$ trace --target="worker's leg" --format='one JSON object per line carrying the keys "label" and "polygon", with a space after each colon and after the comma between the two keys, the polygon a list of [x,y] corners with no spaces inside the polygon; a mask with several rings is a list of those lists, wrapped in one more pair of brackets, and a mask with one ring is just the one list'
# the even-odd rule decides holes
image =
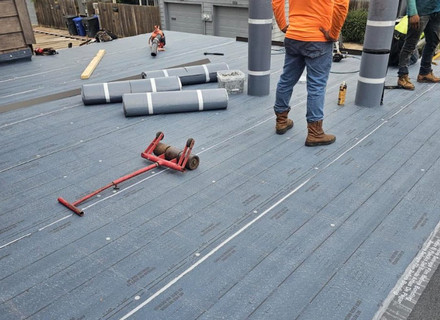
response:
{"label": "worker's leg", "polygon": [[426,41],[422,54],[420,69],[419,75],[426,75],[432,72],[432,59],[435,53],[435,51],[440,41],[439,37],[440,31],[440,13],[436,13],[429,16],[429,20],[424,30],[425,37]]}
{"label": "worker's leg", "polygon": [[413,28],[409,25],[407,34],[403,46],[399,55],[399,68],[398,73],[399,77],[409,74],[408,68],[410,61],[411,56],[416,47],[421,35],[427,24],[429,20],[429,16],[420,16],[420,21],[418,29]]}
{"label": "worker's leg", "polygon": [[306,48],[304,48],[304,54],[308,54],[305,60],[307,67],[307,115],[306,113],[307,122],[315,122],[323,119],[324,115],[324,101],[327,82],[329,75],[332,62],[333,42],[310,42]]}
{"label": "worker's leg", "polygon": [[285,51],[286,49],[283,71],[278,82],[277,86],[275,103],[274,108],[275,113],[280,113],[285,112],[290,110],[290,101],[295,84],[297,83],[303,72],[305,67],[304,57],[300,53],[300,47],[302,44],[302,42],[285,38]]}

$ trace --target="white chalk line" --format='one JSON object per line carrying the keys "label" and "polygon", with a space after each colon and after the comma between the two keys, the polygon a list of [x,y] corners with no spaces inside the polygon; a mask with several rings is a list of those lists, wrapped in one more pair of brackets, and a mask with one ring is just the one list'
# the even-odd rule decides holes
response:
{"label": "white chalk line", "polygon": [[38,89],[33,89],[24,91],[11,94],[7,95],[0,96],[0,98],[4,98],[11,97],[27,93],[37,91],[41,88],[36,88]]}
{"label": "white chalk line", "polygon": [[13,122],[4,124],[0,126],[0,128],[3,128],[18,124],[24,122],[38,118],[49,115],[55,113],[63,111],[69,109],[79,106],[78,104],[75,105],[67,107],[62,107],[64,108],[59,109],[44,113],[41,113],[37,115],[23,119]]}
{"label": "white chalk line", "polygon": [[29,233],[21,237],[11,241],[1,246],[0,245],[0,249],[1,249],[10,245],[11,244],[12,244],[22,239],[31,235],[33,234],[31,233]]}
{"label": "white chalk line", "polygon": [[124,320],[131,316],[153,300],[177,282],[187,274],[189,273],[228,243],[239,235],[263,217],[273,209],[283,202],[288,198],[299,190],[306,184],[310,181],[311,178],[309,178],[286,195],[251,221],[245,225],[225,240],[195,263],[155,293],[142,303],[122,317],[121,316],[120,320]]}

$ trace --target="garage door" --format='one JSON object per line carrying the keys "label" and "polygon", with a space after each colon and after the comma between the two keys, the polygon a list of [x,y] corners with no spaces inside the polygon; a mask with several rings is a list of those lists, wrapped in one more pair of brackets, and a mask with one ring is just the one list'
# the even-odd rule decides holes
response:
{"label": "garage door", "polygon": [[236,38],[237,36],[242,37],[248,37],[248,9],[246,8],[229,7],[221,6],[214,6],[214,15],[213,19],[214,29],[214,35],[219,36]]}
{"label": "garage door", "polygon": [[203,34],[203,23],[201,17],[201,5],[188,4],[166,3],[167,7],[167,14],[168,12],[167,23],[168,29],[174,31],[179,31],[189,33]]}
{"label": "garage door", "polygon": [[[214,35],[218,36],[229,37],[235,38],[236,36],[248,38],[248,9],[246,8],[229,7],[219,6],[214,6],[214,17],[213,21],[214,25]],[[273,19],[272,28],[272,40],[277,41],[284,41],[284,34],[279,29],[276,23],[275,19]]]}

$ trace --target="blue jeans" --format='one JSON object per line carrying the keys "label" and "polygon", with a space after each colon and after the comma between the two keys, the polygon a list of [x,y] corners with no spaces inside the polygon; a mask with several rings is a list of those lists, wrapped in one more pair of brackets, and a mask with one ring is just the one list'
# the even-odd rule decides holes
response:
{"label": "blue jeans", "polygon": [[274,110],[277,113],[285,112],[290,110],[290,101],[294,87],[300,78],[306,66],[307,68],[307,112],[306,116],[307,122],[314,122],[324,119],[324,104],[325,92],[332,62],[333,46],[333,42],[306,42],[285,38],[284,42],[286,51],[283,71],[281,75],[277,86]]}
{"label": "blue jeans", "polygon": [[412,53],[415,49],[422,33],[424,31],[426,43],[422,53],[419,75],[428,75],[432,70],[431,63],[437,46],[440,40],[440,12],[437,12],[430,15],[420,16],[420,20],[419,29],[414,29],[409,26],[405,42],[401,51],[399,58],[399,69],[398,74],[399,76],[408,74],[408,67]]}

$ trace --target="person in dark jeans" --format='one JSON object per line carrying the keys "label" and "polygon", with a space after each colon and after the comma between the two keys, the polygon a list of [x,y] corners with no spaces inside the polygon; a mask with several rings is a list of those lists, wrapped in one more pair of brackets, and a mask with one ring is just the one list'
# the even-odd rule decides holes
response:
{"label": "person in dark jeans", "polygon": [[286,22],[285,11],[286,0],[272,0],[272,5],[276,21],[280,30],[286,34],[284,43],[286,52],[283,70],[277,85],[274,109],[276,116],[275,133],[282,134],[293,127],[293,121],[287,117],[290,110],[289,104],[294,87],[300,78],[305,68],[307,69],[307,112],[306,116],[308,133],[305,143],[306,146],[315,146],[331,144],[336,140],[335,136],[324,132],[322,126],[324,115],[324,105],[325,91],[332,62],[333,44],[338,38],[348,12],[349,0],[290,0],[289,5],[289,18]]}
{"label": "person in dark jeans", "polygon": [[407,0],[407,10],[409,19],[408,30],[405,42],[399,56],[398,86],[408,90],[414,90],[415,86],[410,82],[408,67],[410,63],[411,56],[416,47],[422,33],[424,32],[426,41],[422,54],[419,73],[417,78],[417,82],[434,83],[440,82],[440,78],[434,76],[432,68],[432,60],[436,49],[440,41],[440,0]]}

